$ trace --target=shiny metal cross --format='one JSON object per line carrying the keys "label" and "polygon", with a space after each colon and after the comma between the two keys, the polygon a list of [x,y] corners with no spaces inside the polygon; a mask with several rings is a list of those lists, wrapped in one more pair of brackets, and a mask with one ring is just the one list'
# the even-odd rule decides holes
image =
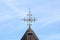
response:
{"label": "shiny metal cross", "polygon": [[29,14],[27,14],[27,18],[23,17],[25,18],[21,20],[26,21],[28,26],[31,27],[33,20],[35,22],[36,21],[35,17],[33,18],[29,7]]}

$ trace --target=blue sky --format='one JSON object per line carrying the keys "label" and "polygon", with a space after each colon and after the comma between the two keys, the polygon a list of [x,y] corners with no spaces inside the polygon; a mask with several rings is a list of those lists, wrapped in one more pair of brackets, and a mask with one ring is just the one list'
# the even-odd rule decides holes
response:
{"label": "blue sky", "polygon": [[37,17],[35,18],[39,20],[35,22],[37,23],[33,23],[32,28],[34,32],[35,32],[39,39],[40,40],[60,40],[60,0],[0,0],[0,40],[20,40],[23,35],[28,28],[28,27],[25,22],[21,21],[20,19],[21,19],[26,16],[26,13],[27,15],[30,7],[31,9],[31,11],[33,15],[33,17]]}

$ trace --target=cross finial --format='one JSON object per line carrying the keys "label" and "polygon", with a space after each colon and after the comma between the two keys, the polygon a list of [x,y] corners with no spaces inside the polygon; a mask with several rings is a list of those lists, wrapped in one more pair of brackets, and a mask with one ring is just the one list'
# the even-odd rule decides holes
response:
{"label": "cross finial", "polygon": [[29,27],[30,28],[32,24],[33,20],[35,22],[36,21],[35,17],[33,18],[29,7],[29,14],[27,14],[27,18],[23,17],[25,18],[21,20],[28,22],[27,23],[27,24]]}

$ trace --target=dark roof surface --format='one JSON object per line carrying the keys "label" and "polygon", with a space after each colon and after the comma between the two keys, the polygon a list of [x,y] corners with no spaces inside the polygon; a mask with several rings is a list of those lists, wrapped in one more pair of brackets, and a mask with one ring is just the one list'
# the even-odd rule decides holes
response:
{"label": "dark roof surface", "polygon": [[21,39],[22,40],[27,40],[27,35],[28,33],[32,33],[34,35],[32,35],[34,40],[38,40],[37,36],[35,34],[31,28],[30,26],[27,31],[25,33]]}

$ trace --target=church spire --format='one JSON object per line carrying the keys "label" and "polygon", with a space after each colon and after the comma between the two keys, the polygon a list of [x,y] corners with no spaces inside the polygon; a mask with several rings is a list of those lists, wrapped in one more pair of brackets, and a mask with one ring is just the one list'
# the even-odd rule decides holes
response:
{"label": "church spire", "polygon": [[33,19],[31,12],[29,7],[29,14],[27,14],[27,18],[23,17],[25,18],[21,20],[28,22],[27,24],[29,27],[27,31],[25,33],[21,39],[22,40],[39,40],[31,28],[31,27],[33,20],[35,23],[36,19],[34,17]]}

